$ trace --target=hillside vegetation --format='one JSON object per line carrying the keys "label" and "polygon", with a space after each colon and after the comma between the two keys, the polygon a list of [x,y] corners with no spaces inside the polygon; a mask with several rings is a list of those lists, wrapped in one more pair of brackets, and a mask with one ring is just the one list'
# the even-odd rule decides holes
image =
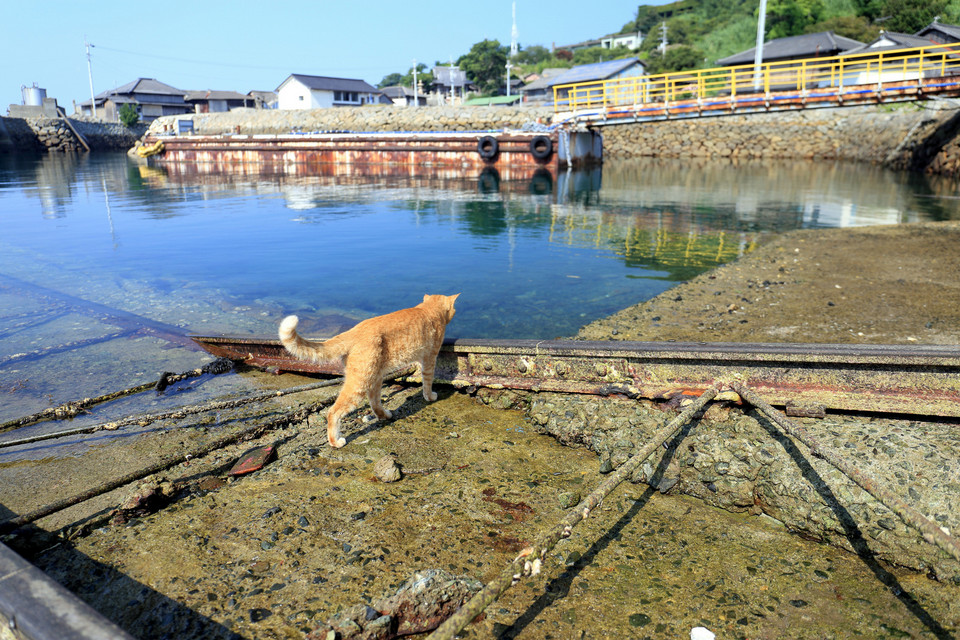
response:
{"label": "hillside vegetation", "polygon": [[[753,47],[756,41],[759,0],[678,0],[662,6],[640,5],[632,19],[619,28],[612,24],[609,33],[641,32],[645,37],[638,52],[626,48],[606,49],[599,47],[571,51],[560,47],[552,51],[541,43],[523,47],[513,60],[513,75],[521,78],[548,68],[561,68],[601,61],[635,56],[643,60],[649,74],[717,66],[716,60]],[[877,37],[882,29],[894,32],[915,33],[938,17],[943,23],[960,24],[960,0],[767,0],[765,40],[831,30],[836,34],[867,43]],[[496,40],[485,40],[474,45],[455,62],[486,95],[497,93],[503,81],[503,71],[510,49]],[[405,75],[394,73],[384,78],[378,86],[400,83],[410,87],[413,81],[412,68]],[[420,81],[427,84],[432,79],[425,65],[420,64]],[[659,49],[665,32],[667,46],[664,53]],[[595,37],[607,34],[584,34]]]}

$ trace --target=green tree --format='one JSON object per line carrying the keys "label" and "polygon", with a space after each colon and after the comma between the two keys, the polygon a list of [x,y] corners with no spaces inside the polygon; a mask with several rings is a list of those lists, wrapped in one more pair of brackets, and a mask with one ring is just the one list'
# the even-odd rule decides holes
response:
{"label": "green tree", "polygon": [[659,51],[652,51],[646,62],[646,69],[648,74],[656,74],[700,68],[704,62],[704,53],[697,48],[685,45],[676,45],[668,48],[665,54],[661,56]]}
{"label": "green tree", "polygon": [[535,65],[541,62],[545,62],[553,57],[552,51],[541,45],[532,45],[532,46],[520,49],[514,58],[514,62],[523,65]]}
{"label": "green tree", "polygon": [[135,125],[139,120],[139,115],[135,106],[129,103],[124,103],[119,110],[119,119],[124,125],[129,127]]}
{"label": "green tree", "polygon": [[[423,87],[424,92],[429,92],[433,86],[433,75],[428,69],[427,65],[423,63],[416,64],[417,70],[416,78],[418,83]],[[414,83],[414,76],[413,67],[411,67],[398,83],[404,86],[412,87]]]}
{"label": "green tree", "polygon": [[473,44],[470,51],[459,58],[457,64],[466,74],[468,79],[477,85],[483,95],[496,95],[504,82],[506,73],[505,67],[509,51],[507,47],[501,45],[498,40],[486,40]]}
{"label": "green tree", "polygon": [[635,56],[635,53],[627,47],[621,46],[615,48],[609,49],[601,47],[593,47],[584,49],[580,49],[574,52],[573,59],[573,64],[587,64],[616,59],[631,57]]}
{"label": "green tree", "polygon": [[947,0],[884,0],[881,11],[884,20],[882,24],[883,28],[889,31],[905,33],[913,33],[928,25],[934,17],[942,14],[947,7]]}
{"label": "green tree", "polygon": [[400,84],[402,78],[401,74],[395,72],[387,75],[383,77],[381,81],[377,84],[377,88],[381,88]]}
{"label": "green tree", "polygon": [[773,39],[803,34],[808,25],[819,22],[823,17],[825,8],[822,0],[771,0],[767,6],[766,24],[768,28],[766,37]]}
{"label": "green tree", "polygon": [[832,31],[838,35],[866,43],[876,39],[881,31],[880,26],[870,22],[866,17],[847,15],[827,19],[807,26],[805,30],[806,33],[815,33],[827,31]]}

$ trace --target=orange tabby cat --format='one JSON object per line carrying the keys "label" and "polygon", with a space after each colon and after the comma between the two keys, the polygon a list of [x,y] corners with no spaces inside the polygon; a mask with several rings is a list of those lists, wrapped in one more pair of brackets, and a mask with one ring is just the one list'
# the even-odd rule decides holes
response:
{"label": "orange tabby cat", "polygon": [[383,408],[381,402],[381,389],[384,376],[391,371],[416,363],[421,366],[424,398],[429,402],[438,399],[432,388],[436,358],[443,341],[446,325],[454,318],[456,296],[425,295],[422,303],[415,307],[364,320],[351,329],[325,341],[313,341],[302,338],[296,331],[298,316],[289,316],[283,320],[279,328],[280,339],[285,348],[296,357],[317,362],[345,361],[345,381],[336,401],[328,412],[328,439],[332,447],[343,447],[347,441],[341,437],[339,425],[341,417],[355,408],[366,395],[376,416],[381,419],[392,418],[392,413]]}

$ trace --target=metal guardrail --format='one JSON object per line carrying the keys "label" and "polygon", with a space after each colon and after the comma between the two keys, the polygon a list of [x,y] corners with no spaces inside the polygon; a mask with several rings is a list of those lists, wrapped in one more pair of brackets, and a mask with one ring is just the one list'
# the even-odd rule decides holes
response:
{"label": "metal guardrail", "polygon": [[[632,114],[636,116],[667,114],[678,112],[695,115],[732,109],[756,107],[767,108],[776,107],[778,102],[806,106],[807,101],[831,102],[836,104],[861,103],[867,99],[914,99],[930,94],[960,91],[960,47],[956,44],[942,45],[765,63],[759,66],[747,65],[695,70],[553,86],[555,113],[570,112],[575,115],[583,110],[599,110],[603,112],[580,115],[601,119]],[[626,107],[626,112],[615,112]]]}

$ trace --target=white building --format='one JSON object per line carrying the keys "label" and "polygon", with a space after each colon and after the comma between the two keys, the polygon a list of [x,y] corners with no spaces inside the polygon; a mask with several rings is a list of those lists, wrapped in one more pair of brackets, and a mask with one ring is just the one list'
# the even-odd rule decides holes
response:
{"label": "white building", "polygon": [[276,90],[279,109],[309,109],[345,106],[358,106],[366,104],[375,104],[379,102],[381,94],[377,89],[364,81],[359,79],[336,78],[298,74],[290,74]]}

